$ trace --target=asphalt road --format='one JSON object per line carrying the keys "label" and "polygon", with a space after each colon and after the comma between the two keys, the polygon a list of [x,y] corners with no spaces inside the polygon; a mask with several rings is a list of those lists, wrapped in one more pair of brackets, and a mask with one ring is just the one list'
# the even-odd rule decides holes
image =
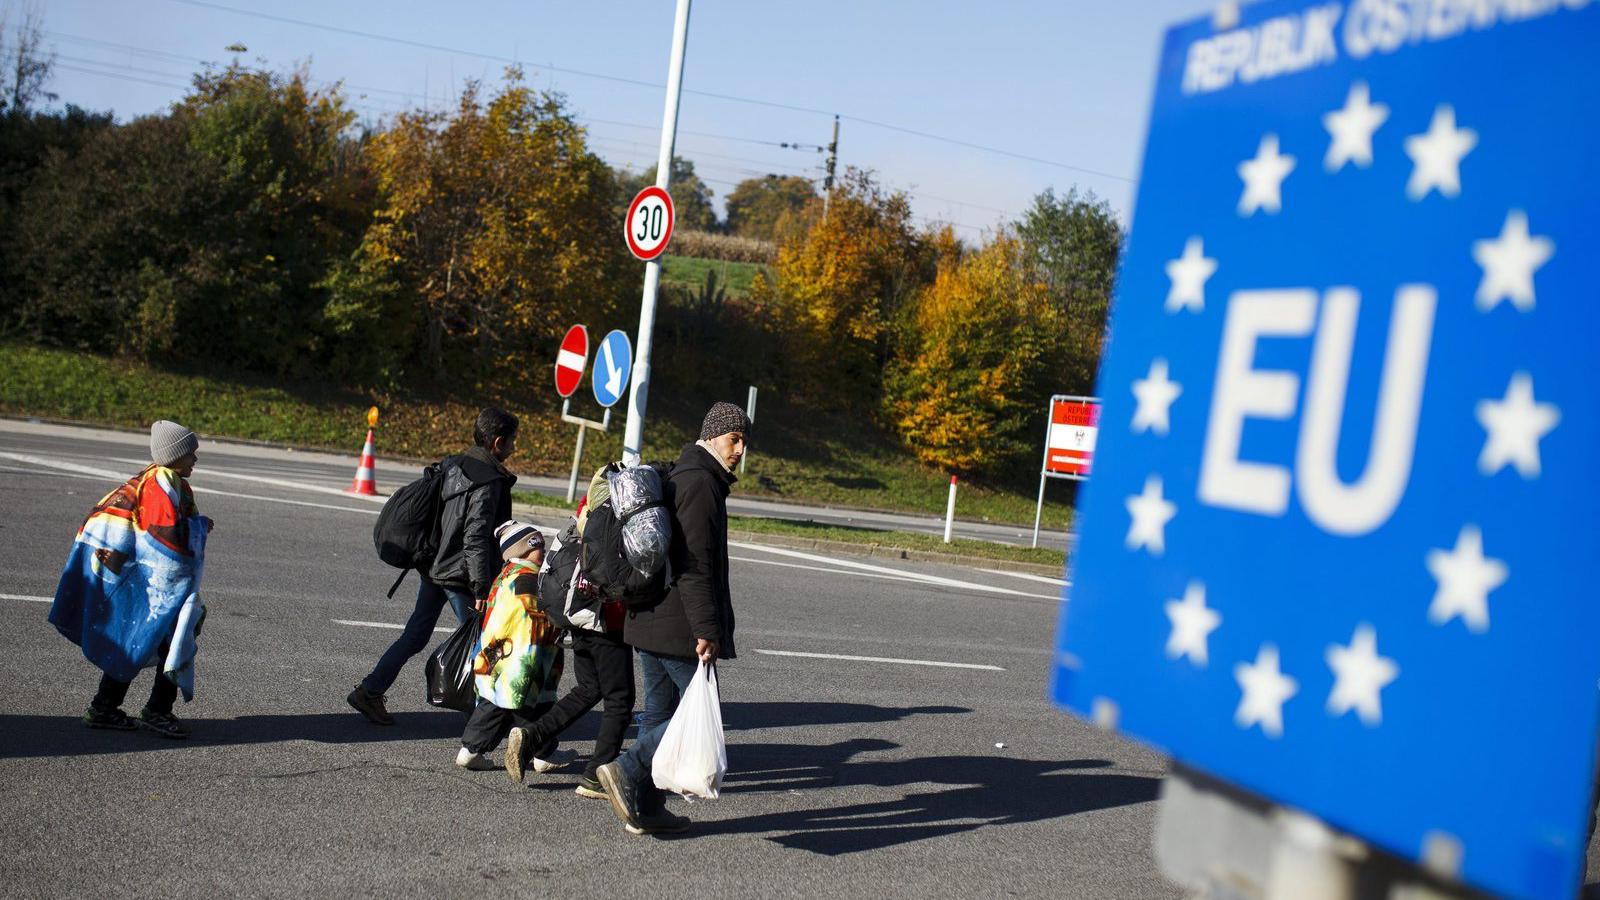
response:
{"label": "asphalt road", "polygon": [[[301,484],[337,491],[349,487],[356,467],[358,447],[349,455],[292,451],[206,439],[202,450],[207,459],[218,461],[229,475],[295,479]],[[148,440],[144,435],[120,431],[62,426],[12,419],[0,419],[0,447],[19,453],[44,452],[61,455],[65,459],[134,460],[147,451]],[[944,523],[942,507],[934,516],[805,505],[739,496],[737,490],[728,502],[731,514],[746,515],[942,535]],[[960,491],[953,535],[1026,547],[1032,540],[1032,527],[961,520]],[[416,477],[417,465],[379,458],[376,473],[378,489],[384,495]],[[564,506],[567,478],[525,476],[518,480],[518,489],[539,492],[551,498],[551,505]],[[1066,549],[1070,539],[1068,531],[1046,527],[1040,530],[1039,546]],[[588,457],[590,464],[598,466],[600,461]],[[243,481],[236,480],[234,486],[243,489]]]}
{"label": "asphalt road", "polygon": [[[177,710],[195,730],[191,741],[85,730],[78,721],[99,675],[44,619],[61,565],[82,515],[103,492],[140,467],[140,442],[67,430],[0,428],[0,488],[7,500],[0,539],[0,896],[320,896],[451,897],[472,894],[675,897],[1178,896],[1156,872],[1149,843],[1163,758],[1056,711],[1043,697],[1060,584],[1024,576],[922,565],[882,565],[741,544],[732,549],[740,658],[721,667],[730,770],[721,800],[674,806],[695,820],[689,834],[667,839],[627,836],[605,803],[573,796],[577,770],[535,777],[519,788],[499,772],[465,773],[452,766],[463,717],[422,703],[422,659],[408,665],[390,698],[397,726],[372,727],[345,706],[344,694],[371,666],[410,610],[410,597],[383,598],[393,573],[373,557],[369,535],[377,504],[336,494],[350,476],[322,457],[206,447],[193,481],[202,511],[216,519],[202,591],[210,610],[198,660],[198,696]],[[569,732],[568,745],[586,754],[596,726],[592,713]],[[150,674],[136,681],[127,706],[138,709]]]}

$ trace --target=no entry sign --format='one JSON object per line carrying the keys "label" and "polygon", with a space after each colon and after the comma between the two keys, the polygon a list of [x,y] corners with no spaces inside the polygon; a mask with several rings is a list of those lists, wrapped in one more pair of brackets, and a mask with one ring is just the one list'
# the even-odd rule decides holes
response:
{"label": "no entry sign", "polygon": [[578,387],[587,364],[588,340],[586,328],[582,325],[573,325],[562,340],[555,364],[555,384],[559,395],[565,398],[570,396]]}
{"label": "no entry sign", "polygon": [[1097,400],[1059,396],[1052,398],[1044,468],[1047,473],[1070,476],[1085,477],[1089,476],[1097,437],[1100,414],[1100,404]]}
{"label": "no entry sign", "polygon": [[645,261],[654,260],[663,252],[671,236],[674,223],[674,210],[671,198],[667,191],[657,186],[649,186],[638,193],[631,203],[625,221],[625,236],[629,250],[636,257]]}

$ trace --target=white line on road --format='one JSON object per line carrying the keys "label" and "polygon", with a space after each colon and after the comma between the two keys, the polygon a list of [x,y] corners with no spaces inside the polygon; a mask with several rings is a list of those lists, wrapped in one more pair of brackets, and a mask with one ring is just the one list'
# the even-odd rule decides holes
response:
{"label": "white line on road", "polygon": [[831,574],[875,578],[919,584],[926,584],[922,579],[906,575],[893,575],[865,572],[855,572],[827,567],[760,559],[751,557],[729,556],[730,560],[735,560],[773,566],[823,572]]}
{"label": "white line on road", "polygon": [[977,570],[992,574],[1002,575],[1061,586],[1067,586],[1071,583],[1062,579],[1026,573],[984,568]]}
{"label": "white line on road", "polygon": [[30,596],[26,595],[0,594],[0,599],[9,600],[14,600],[41,603],[54,603],[54,597]]}
{"label": "white line on road", "polygon": [[[309,492],[314,492],[347,497],[353,501],[372,502],[380,505],[387,501],[387,496],[371,496],[352,494],[343,489],[278,478],[230,472],[213,466],[203,466],[203,475],[231,478]],[[147,465],[148,461],[126,458],[108,458],[108,461],[128,463],[134,465]]]}
{"label": "white line on road", "polygon": [[[125,482],[130,475],[112,471],[51,460],[25,454],[0,452],[0,457],[38,467],[53,469],[71,476],[99,480],[103,479],[118,483]],[[190,484],[195,493],[205,493],[234,498],[281,504],[375,515],[379,513],[379,509],[367,509],[279,498],[244,494],[197,486]]]}
{"label": "white line on road", "polygon": [[813,658],[850,661],[871,662],[980,670],[991,671],[1006,671],[1001,667],[990,665],[924,660],[863,656],[772,650],[756,648],[755,653],[776,656]]}
{"label": "white line on road", "polygon": [[[398,630],[403,630],[405,626],[401,624],[397,624],[356,620],[348,620],[334,619],[333,622],[343,625]],[[453,628],[440,626],[434,628],[433,632],[455,632]]]}
{"label": "white line on road", "polygon": [[1056,595],[1042,595],[989,585],[961,581],[938,576],[807,553],[771,546],[729,541],[730,547],[791,557],[838,567],[912,578],[927,584],[984,592],[1051,600],[1060,600]]}

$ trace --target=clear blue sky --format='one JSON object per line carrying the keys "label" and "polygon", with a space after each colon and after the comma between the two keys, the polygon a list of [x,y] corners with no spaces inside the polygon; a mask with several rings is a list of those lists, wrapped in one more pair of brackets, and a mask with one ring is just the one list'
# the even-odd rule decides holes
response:
{"label": "clear blue sky", "polygon": [[[1133,196],[1161,37],[1169,24],[1203,15],[1216,3],[1197,0],[986,2],[873,2],[869,0],[694,0],[677,145],[721,199],[740,179],[769,172],[820,177],[821,154],[758,142],[828,143],[834,113],[842,114],[839,163],[873,169],[886,185],[910,192],[919,218],[954,222],[965,239],[1020,212],[1041,189],[1080,187],[1107,199],[1126,220]],[[342,80],[362,116],[375,119],[423,103],[446,106],[465,78],[497,79],[507,59],[522,60],[534,85],[564,92],[575,115],[589,126],[594,148],[614,165],[643,169],[655,161],[675,2],[475,2],[471,3],[279,0],[50,0],[42,5],[47,42],[58,56],[51,88],[64,102],[114,111],[121,120],[162,110],[176,98],[201,61],[228,61],[230,43],[246,45],[245,59],[285,69],[306,62],[317,81]],[[860,120],[961,140],[1061,165],[1051,165],[920,137]],[[344,29],[449,48],[411,46],[329,29]],[[707,97],[730,94],[780,107]],[[580,73],[646,82],[643,86]]]}

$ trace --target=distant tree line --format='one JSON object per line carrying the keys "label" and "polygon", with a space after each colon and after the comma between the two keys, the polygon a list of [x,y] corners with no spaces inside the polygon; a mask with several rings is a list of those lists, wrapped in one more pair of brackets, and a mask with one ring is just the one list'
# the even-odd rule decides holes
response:
{"label": "distant tree line", "polygon": [[[530,88],[515,68],[495,87],[469,83],[452,111],[402,113],[379,128],[360,127],[339,89],[314,86],[305,75],[233,66],[205,71],[170,110],[116,125],[110,115],[38,109],[47,78],[11,59],[0,108],[0,336],[165,364],[203,366],[355,384],[451,390],[523,379],[543,391],[555,342],[573,320],[597,329],[635,328],[641,271],[620,240],[626,201],[656,174],[613,170],[594,151],[561,95]],[[655,360],[658,377],[682,390],[737,396],[746,384],[765,385],[797,410],[865,417],[892,431],[926,463],[968,474],[996,473],[1038,453],[1043,405],[1053,391],[1091,391],[1123,232],[1109,208],[1091,195],[1042,193],[1019,221],[1001,224],[978,245],[914,224],[907,196],[884,189],[869,172],[849,171],[825,202],[806,179],[773,175],[746,180],[726,196],[727,222],[717,222],[710,192],[689,161],[675,158],[672,186],[680,229],[729,232],[777,248],[747,297],[730,299],[712,275],[701,289],[664,294]]]}

